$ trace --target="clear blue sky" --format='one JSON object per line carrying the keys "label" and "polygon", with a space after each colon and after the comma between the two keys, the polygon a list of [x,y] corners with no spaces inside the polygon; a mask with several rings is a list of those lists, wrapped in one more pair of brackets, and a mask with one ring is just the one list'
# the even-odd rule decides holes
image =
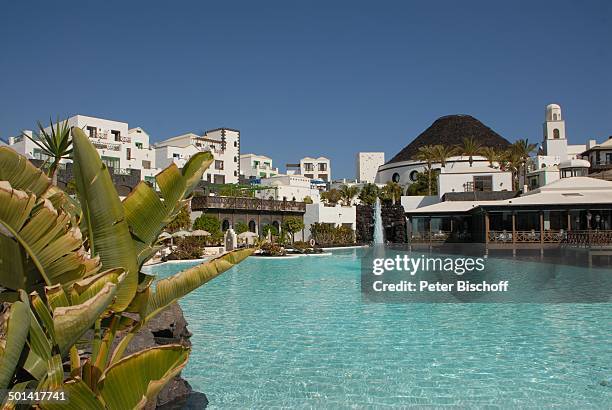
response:
{"label": "clear blue sky", "polygon": [[510,140],[526,137],[539,143],[545,105],[553,101],[562,105],[571,143],[612,135],[612,2],[606,1],[309,1],[259,1],[171,2],[167,1],[77,2],[4,2],[0,16],[0,136],[4,138],[35,125],[36,120],[79,113],[124,121],[147,129],[154,141],[178,134],[223,126],[241,129],[242,151],[268,154],[284,169],[284,164],[305,156],[325,155],[331,157],[333,177],[353,177],[356,151],[386,151],[387,160],[441,115],[460,113],[472,114]]}

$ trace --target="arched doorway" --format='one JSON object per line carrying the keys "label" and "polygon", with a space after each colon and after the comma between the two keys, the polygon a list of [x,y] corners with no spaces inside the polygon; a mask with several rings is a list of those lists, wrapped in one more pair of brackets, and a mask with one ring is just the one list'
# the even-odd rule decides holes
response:
{"label": "arched doorway", "polygon": [[251,232],[256,233],[256,222],[254,220],[250,220],[248,224],[248,230]]}
{"label": "arched doorway", "polygon": [[224,219],[222,223],[222,230],[223,232],[227,231],[230,227],[230,223],[229,220],[225,219]]}
{"label": "arched doorway", "polygon": [[277,232],[280,233],[280,226],[279,222],[275,220],[276,221],[273,221],[272,225],[275,227]]}

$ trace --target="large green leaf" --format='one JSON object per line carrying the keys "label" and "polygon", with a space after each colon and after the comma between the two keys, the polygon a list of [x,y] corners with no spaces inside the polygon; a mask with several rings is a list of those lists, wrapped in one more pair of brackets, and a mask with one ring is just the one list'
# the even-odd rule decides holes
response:
{"label": "large green leaf", "polygon": [[189,354],[189,348],[179,345],[165,345],[144,350],[123,358],[105,370],[98,384],[98,389],[107,409],[115,409],[119,410],[137,408],[142,408],[148,402],[154,400],[161,389],[176,375],[183,369],[187,362]]}
{"label": "large green leaf", "polygon": [[12,149],[7,147],[0,147],[0,181],[7,181],[16,189],[30,192],[41,198],[51,185],[51,180],[47,177],[43,171],[35,167],[29,160]]}
{"label": "large green leaf", "polygon": [[96,150],[82,130],[74,127],[73,131],[74,159],[74,172],[84,220],[87,227],[89,244],[92,254],[100,257],[102,265],[105,269],[124,268],[127,275],[117,291],[116,309],[120,310],[125,309],[129,304],[136,291],[138,284],[138,270],[136,255],[128,224],[124,216],[123,208],[106,166],[102,163]]}
{"label": "large green leaf", "polygon": [[[99,268],[98,258],[89,259],[84,249],[80,230],[71,223],[72,217],[65,212],[56,210],[49,199],[38,200],[35,195],[24,191],[13,189],[8,181],[0,181],[0,235],[3,248],[0,252],[0,285],[10,289],[17,289],[16,286],[27,287],[28,291],[33,289],[37,283],[42,282],[47,285],[60,284],[66,286],[82,277],[95,273]],[[23,263],[24,261],[16,247],[17,242],[29,257],[27,265],[19,269],[14,268],[15,263]],[[12,259],[8,252],[14,252]]]}
{"label": "large green leaf", "polygon": [[202,285],[213,279],[242,261],[254,252],[255,248],[248,248],[230,252],[213,259],[200,265],[187,269],[167,278],[159,280],[156,284],[155,291],[149,298],[148,306],[146,310],[145,321],[152,317],[171,304]]}
{"label": "large green leaf", "polygon": [[28,334],[30,319],[29,308],[27,304],[21,301],[17,301],[10,305],[6,304],[6,310],[0,314],[0,388],[3,389],[8,387],[11,381],[23,349],[25,345]]}
{"label": "large green leaf", "polygon": [[64,391],[69,400],[68,402],[50,401],[45,401],[40,404],[43,409],[54,410],[103,410],[104,406],[83,380],[79,378],[74,378],[68,380],[63,383],[60,390]]}
{"label": "large green leaf", "polygon": [[109,309],[117,292],[118,285],[108,281],[95,296],[78,305],[59,307],[53,309],[53,322],[55,338],[61,352],[66,353],[71,346],[87,331],[102,314],[105,310]]}
{"label": "large green leaf", "polygon": [[185,198],[189,196],[200,180],[203,174],[213,161],[213,155],[209,152],[201,152],[192,156],[180,171],[174,163],[158,174],[156,178],[162,197],[146,183],[141,181],[123,202],[124,209],[126,218],[129,224],[138,257],[139,267],[153,254],[156,248],[153,246],[162,230],[178,213],[184,205]]}

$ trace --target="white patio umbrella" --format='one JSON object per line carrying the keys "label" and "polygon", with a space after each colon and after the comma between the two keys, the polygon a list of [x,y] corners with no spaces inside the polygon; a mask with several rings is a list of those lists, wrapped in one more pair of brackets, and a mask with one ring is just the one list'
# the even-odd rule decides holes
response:
{"label": "white patio umbrella", "polygon": [[258,236],[256,233],[248,231],[247,231],[238,235],[237,237],[241,239],[257,238]]}
{"label": "white patio umbrella", "polygon": [[190,236],[191,234],[191,232],[184,230],[180,230],[172,234],[172,237],[181,237]]}
{"label": "white patio umbrella", "polygon": [[195,230],[191,232],[191,236],[210,236],[212,235],[208,232],[204,230]]}

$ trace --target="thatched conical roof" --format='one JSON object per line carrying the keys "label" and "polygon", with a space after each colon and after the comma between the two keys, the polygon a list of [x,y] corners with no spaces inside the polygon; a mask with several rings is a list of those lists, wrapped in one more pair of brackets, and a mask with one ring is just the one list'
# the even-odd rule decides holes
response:
{"label": "thatched conical roof", "polygon": [[450,146],[461,145],[464,138],[473,137],[482,145],[497,148],[505,148],[511,144],[508,141],[490,128],[477,119],[469,115],[447,115],[439,118],[428,128],[424,131],[390,160],[388,163],[404,161],[415,159],[419,148],[426,145],[438,145],[438,144]]}

